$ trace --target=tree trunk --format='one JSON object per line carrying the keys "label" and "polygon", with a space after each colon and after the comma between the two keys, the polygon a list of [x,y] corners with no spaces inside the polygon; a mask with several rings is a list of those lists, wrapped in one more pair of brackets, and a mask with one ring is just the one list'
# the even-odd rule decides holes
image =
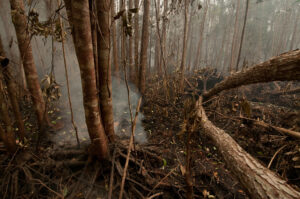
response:
{"label": "tree trunk", "polygon": [[98,55],[99,61],[98,59],[99,67],[99,89],[100,107],[102,120],[104,125],[105,131],[110,141],[115,141],[114,130],[113,110],[112,103],[112,87],[111,76],[110,53],[110,12],[110,0],[104,0],[102,1],[97,1],[97,6],[98,16],[99,26],[101,32],[98,32]]}
{"label": "tree trunk", "polygon": [[26,78],[28,88],[31,94],[31,95],[36,113],[38,122],[40,128],[45,125],[45,121],[47,121],[47,116],[45,104],[40,86],[38,76],[35,65],[30,40],[30,35],[27,29],[27,19],[25,13],[23,0],[10,0],[12,13],[12,20],[15,27],[20,53],[22,60]]}
{"label": "tree trunk", "polygon": [[155,68],[157,69],[157,73],[158,75],[162,75],[162,69],[160,63],[161,54],[160,41],[160,27],[159,29],[160,23],[160,18],[161,20],[160,13],[160,0],[154,0],[158,2],[156,4],[159,6],[156,6],[156,17],[157,23],[156,33],[155,50]]}
{"label": "tree trunk", "polygon": [[[139,38],[140,40],[139,34],[140,36],[139,29],[139,9],[137,13],[135,13],[134,20],[134,56],[135,74],[135,82],[137,86],[138,84],[139,64]],[[134,3],[135,8],[139,8],[139,2],[139,0],[135,0]]]}
{"label": "tree trunk", "polygon": [[[113,23],[111,28],[113,51],[113,65],[114,63],[113,72],[114,70],[113,75],[115,75],[118,79],[119,77],[119,67],[118,56],[117,39],[116,25],[116,21],[111,22]],[[111,9],[112,17],[116,16],[115,15],[115,1],[111,1]]]}
{"label": "tree trunk", "polygon": [[[9,63],[6,64],[8,65],[2,65],[3,69],[2,70],[2,76],[7,87],[7,89],[9,97],[12,107],[15,118],[17,123],[19,135],[22,141],[24,141],[25,133],[24,123],[22,117],[22,115],[20,111],[17,95],[17,87],[16,83],[15,83],[11,72]],[[3,47],[1,37],[0,40],[0,56],[4,56],[5,58],[5,55]],[[10,62],[8,61],[7,61],[5,62]]]}
{"label": "tree trunk", "polygon": [[274,81],[287,81],[300,80],[300,50],[295,50],[282,54],[267,61],[256,65],[244,71],[235,73],[216,85],[213,88],[203,95],[204,98],[207,99],[217,94],[222,91],[238,87],[244,85]]}
{"label": "tree trunk", "polygon": [[72,16],[69,20],[73,26],[73,36],[75,47],[76,53],[78,60],[80,69],[82,85],[83,95],[83,103],[84,105],[86,122],[90,138],[92,143],[90,151],[101,159],[108,157],[108,143],[101,119],[96,85],[94,61],[92,44],[91,29],[88,0],[72,0],[72,5],[70,0],[65,0],[66,9],[71,8],[69,16]]}
{"label": "tree trunk", "polygon": [[236,40],[238,32],[238,20],[240,5],[240,0],[237,0],[236,10],[235,23],[234,28],[234,32],[232,40],[231,53],[231,57],[229,67],[229,72],[231,73],[233,70],[234,61],[235,57],[235,53],[236,45],[237,41]]}
{"label": "tree trunk", "polygon": [[[134,70],[135,72],[134,68],[133,53],[133,40],[132,36],[129,36],[128,47],[129,48],[128,51],[128,56],[129,72],[130,80],[133,81],[134,79]],[[129,8],[129,9],[133,9],[133,0],[129,0],[128,4]],[[132,25],[132,22],[130,22],[130,25]]]}
{"label": "tree trunk", "polygon": [[206,17],[208,9],[210,2],[210,0],[206,0],[206,6],[204,10],[203,17],[203,18],[200,25],[199,39],[198,44],[197,50],[196,57],[194,64],[194,68],[199,68],[200,65],[202,52],[201,53],[203,41],[203,36],[205,25]]}
{"label": "tree trunk", "polygon": [[234,139],[229,136],[224,130],[218,128],[211,123],[208,119],[202,106],[202,99],[200,98],[196,105],[197,111],[197,115],[200,120],[201,127],[203,128],[202,133],[211,139],[222,155],[227,165],[231,171],[239,180],[246,189],[252,198],[256,198],[263,199],[267,198],[272,199],[284,198],[287,199],[296,199],[300,198],[300,193],[295,190],[282,179],[273,172],[268,169],[261,164],[249,154],[245,151],[236,143]]}
{"label": "tree trunk", "polygon": [[145,90],[146,77],[147,59],[147,53],[149,38],[149,20],[150,4],[150,0],[144,0],[144,8],[143,25],[142,34],[141,51],[140,60],[139,79],[139,89],[142,94],[144,94]]}
{"label": "tree trunk", "polygon": [[5,129],[4,130],[0,124],[0,137],[3,141],[8,151],[8,152],[13,153],[15,152],[17,148],[13,129],[7,105],[8,103],[6,99],[5,98],[5,94],[4,87],[2,83],[3,76],[0,72],[0,109],[1,115],[0,119],[2,119],[3,120]]}
{"label": "tree trunk", "polygon": [[249,4],[249,0],[246,1],[246,6],[244,19],[242,32],[241,39],[239,47],[238,55],[236,65],[235,70],[238,71],[239,61],[240,61],[241,53],[242,48],[244,39],[245,29],[247,20],[248,12]]}
{"label": "tree trunk", "polygon": [[164,70],[166,70],[165,61],[165,60],[167,56],[166,50],[167,36],[167,25],[168,17],[167,19],[168,5],[168,0],[164,0],[164,8],[163,15],[162,20],[163,18],[162,24],[162,28],[161,45],[161,50],[160,65],[161,67],[162,65],[164,66]]}
{"label": "tree trunk", "polygon": [[189,0],[185,0],[185,4],[184,19],[184,27],[183,44],[182,55],[180,69],[181,74],[180,89],[183,90],[184,84],[185,69],[186,61],[187,42],[188,24],[188,20],[189,4]]}

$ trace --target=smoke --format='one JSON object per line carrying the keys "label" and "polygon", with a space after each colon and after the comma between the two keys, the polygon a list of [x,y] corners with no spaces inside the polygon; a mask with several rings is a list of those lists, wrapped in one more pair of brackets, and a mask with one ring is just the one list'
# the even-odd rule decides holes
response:
{"label": "smoke", "polygon": [[[53,103],[53,105],[48,111],[52,123],[56,124],[60,123],[65,125],[62,129],[56,132],[48,133],[48,137],[53,143],[55,147],[72,147],[76,145],[76,138],[74,129],[71,123],[71,115],[68,100],[66,80],[63,57],[62,44],[55,41],[53,44],[51,36],[46,37],[38,36],[34,36],[31,41],[34,58],[40,81],[50,73],[52,67],[54,67],[55,80],[59,84],[60,88],[61,96],[59,100]],[[70,87],[70,91],[75,123],[78,129],[78,135],[81,143],[89,143],[89,137],[86,125],[83,104],[83,99],[80,72],[78,63],[71,35],[68,34],[65,43],[66,58]],[[113,78],[112,86],[115,132],[120,138],[125,139],[130,137],[131,128],[130,113],[128,103],[126,86],[124,80],[117,80]],[[20,58],[15,31],[11,18],[9,1],[0,1],[0,16],[2,20],[0,20],[0,32],[4,47],[7,54],[12,61],[12,66],[17,74],[20,67]],[[39,21],[46,21],[53,12],[56,7],[52,3],[52,10],[49,10],[49,6],[43,1],[34,1],[33,7],[39,14]],[[147,141],[146,134],[143,128],[142,123],[143,114],[139,113],[136,126],[135,141],[139,143],[143,143]],[[137,103],[140,96],[133,84],[129,84],[130,90],[130,99],[132,107],[132,111],[134,116]],[[67,23],[64,28],[67,28]],[[66,16],[67,13],[62,14]],[[28,7],[25,9],[28,11]]]}

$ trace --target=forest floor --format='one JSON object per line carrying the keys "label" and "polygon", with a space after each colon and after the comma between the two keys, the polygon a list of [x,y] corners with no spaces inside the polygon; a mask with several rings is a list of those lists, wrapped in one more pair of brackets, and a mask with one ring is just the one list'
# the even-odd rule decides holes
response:
{"label": "forest floor", "polygon": [[[192,131],[187,124],[191,111],[188,107],[195,102],[196,98],[192,93],[199,94],[201,91],[200,74],[186,79],[187,87],[184,94],[179,95],[176,77],[169,77],[169,89],[165,89],[163,82],[154,78],[149,81],[147,91],[143,101],[142,110],[144,117],[143,124],[148,137],[148,142],[144,144],[136,144],[130,156],[124,191],[124,198],[186,198],[186,179],[187,133],[192,134],[189,143],[191,176],[193,184],[194,198],[249,198],[246,190],[228,169],[217,149],[210,140],[201,135],[201,128],[195,127]],[[106,198],[108,192],[112,191],[112,198],[118,198],[129,143],[128,139],[118,140],[111,148],[111,156],[109,160],[99,162],[88,156],[85,144],[79,149],[74,145],[62,144],[61,148],[54,148],[49,139],[42,139],[37,154],[35,145],[38,133],[32,133],[30,138],[13,156],[7,155],[3,146],[0,146],[0,194],[5,198]],[[283,178],[296,189],[300,189],[300,148],[299,141],[292,137],[278,132],[274,128],[255,125],[255,120],[300,132],[300,104],[299,95],[267,95],[278,90],[274,83],[270,83],[242,87],[238,89],[226,91],[203,105],[209,118],[214,124],[228,133],[249,153]],[[27,131],[38,132],[34,120],[27,116]],[[296,83],[284,83],[280,82],[276,85],[282,88],[300,86]],[[53,121],[62,115],[58,108],[53,108],[55,113],[52,117]],[[31,108],[28,104],[24,115],[32,115]],[[217,82],[211,81],[207,86],[210,88]],[[57,121],[63,125],[67,121]]]}

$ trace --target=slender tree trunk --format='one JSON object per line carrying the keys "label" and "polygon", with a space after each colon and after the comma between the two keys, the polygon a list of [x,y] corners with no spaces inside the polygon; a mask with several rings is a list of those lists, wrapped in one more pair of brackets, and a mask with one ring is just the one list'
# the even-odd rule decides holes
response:
{"label": "slender tree trunk", "polygon": [[[118,56],[117,39],[116,25],[116,21],[111,22],[113,23],[111,28],[113,51],[113,75],[117,76],[115,77],[118,78],[119,78],[119,67]],[[115,1],[112,0],[111,3],[111,11],[112,17],[114,17],[116,13],[115,12],[116,8]]]}
{"label": "slender tree trunk", "polygon": [[[124,63],[125,61],[126,63],[126,42],[124,24],[124,22],[122,16],[120,21],[119,19],[119,33],[121,37],[121,49],[120,47],[121,51],[121,67],[123,67]],[[120,0],[120,11],[125,10],[125,0]],[[126,15],[126,12],[123,12],[123,15]]]}
{"label": "slender tree trunk", "polygon": [[200,25],[199,39],[198,44],[196,56],[194,64],[194,68],[199,68],[201,63],[202,48],[203,42],[203,36],[205,25],[206,17],[208,9],[210,2],[210,0],[206,0],[206,6],[204,10],[203,17],[203,18]]}
{"label": "slender tree trunk", "polygon": [[140,60],[139,79],[139,89],[142,94],[146,93],[145,92],[146,76],[147,61],[147,57],[148,53],[147,53],[149,38],[149,20],[150,4],[150,0],[144,0],[144,10],[143,23],[142,34],[141,51]]}
{"label": "slender tree trunk", "polygon": [[96,74],[96,78],[97,86],[99,86],[99,76],[98,58],[98,52],[97,35],[97,11],[96,7],[95,2],[94,0],[89,0],[90,15],[91,27],[92,36],[93,50],[94,61]]}
{"label": "slender tree trunk", "polygon": [[[15,83],[11,72],[9,63],[8,62],[6,66],[2,65],[2,70],[0,68],[0,74],[2,72],[2,76],[7,87],[8,94],[9,96],[13,111],[19,130],[18,130],[20,138],[24,141],[25,133],[24,123],[22,117],[22,115],[20,111],[17,95],[17,87],[16,83]],[[5,55],[3,47],[1,37],[0,40],[0,56],[4,56],[5,58]],[[1,68],[1,64],[0,66]]]}
{"label": "slender tree trunk", "polygon": [[300,12],[299,10],[296,15],[294,28],[293,31],[291,40],[290,45],[290,50],[293,50],[294,48],[295,42],[296,44],[296,39],[297,31],[298,23],[300,16],[299,14]]}
{"label": "slender tree trunk", "polygon": [[5,94],[4,87],[2,83],[3,76],[2,75],[0,71],[0,108],[1,116],[0,118],[3,120],[5,129],[4,130],[0,124],[0,137],[3,141],[8,151],[8,152],[13,153],[16,151],[16,143],[13,129],[7,105],[8,103],[6,99],[5,98]]}
{"label": "slender tree trunk", "polygon": [[249,1],[249,0],[246,1],[246,6],[244,19],[242,32],[241,39],[239,47],[238,55],[236,64],[235,69],[237,72],[238,70],[239,65],[241,54],[241,53],[243,45],[245,30],[247,19],[248,15]]}
{"label": "slender tree trunk", "polygon": [[98,34],[98,49],[99,77],[100,83],[99,88],[100,108],[101,112],[102,120],[104,124],[105,131],[110,141],[115,141],[114,130],[113,110],[112,103],[112,87],[111,76],[110,53],[110,22],[111,18],[110,13],[110,0],[103,0],[101,1],[97,1],[98,18],[99,24],[100,31]]}
{"label": "slender tree trunk", "polygon": [[[129,70],[130,80],[133,81],[134,77],[134,72],[135,72],[134,68],[133,51],[133,40],[132,36],[129,37],[128,46],[129,50],[128,51],[128,56]],[[129,8],[129,9],[133,9],[133,0],[129,0],[128,4]],[[131,24],[129,25],[132,25],[132,22],[130,22]]]}
{"label": "slender tree trunk", "polygon": [[45,104],[40,86],[38,76],[36,69],[32,52],[32,49],[30,41],[30,37],[29,33],[27,29],[27,19],[25,13],[23,0],[10,0],[12,13],[12,20],[15,27],[20,53],[22,60],[26,78],[28,88],[31,94],[31,95],[36,113],[39,126],[42,128],[48,120],[46,110]]}
{"label": "slender tree trunk", "polygon": [[[83,103],[84,105],[86,122],[88,130],[92,143],[90,152],[102,159],[108,157],[108,143],[101,119],[101,115],[99,109],[99,104],[96,85],[96,76],[95,72],[92,41],[89,8],[88,0],[72,0],[72,4],[70,0],[65,0],[66,7],[69,14],[68,13],[69,19],[73,27],[73,36],[75,47],[76,53],[78,60],[80,69],[82,85],[83,95]],[[72,10],[68,10],[69,7]]]}
{"label": "slender tree trunk", "polygon": [[271,199],[285,198],[286,199],[296,199],[300,198],[300,193],[294,189],[278,176],[276,174],[265,167],[245,151],[236,143],[234,139],[229,136],[224,130],[218,128],[209,121],[201,104],[202,98],[196,103],[197,115],[200,121],[201,126],[203,130],[201,133],[206,136],[210,138],[223,157],[229,168],[233,173],[240,181],[248,191],[251,197],[251,198],[264,199],[268,198]]}
{"label": "slender tree trunk", "polygon": [[239,86],[257,83],[267,82],[274,81],[287,81],[300,80],[300,72],[299,68],[300,62],[300,50],[295,50],[282,54],[267,61],[256,65],[242,72],[238,72],[228,77],[220,83],[216,84],[213,88],[203,95],[204,98],[207,99],[215,95],[224,90],[226,90],[239,87]]}
{"label": "slender tree trunk", "polygon": [[160,63],[161,54],[160,49],[161,51],[160,45],[160,41],[159,37],[160,33],[159,31],[160,31],[159,25],[160,27],[160,18],[161,20],[160,13],[160,0],[154,0],[157,1],[156,12],[156,17],[157,15],[156,19],[158,21],[155,23],[159,23],[157,24],[156,33],[155,39],[156,37],[155,46],[155,68],[157,69],[157,73],[158,75],[162,75],[162,69]]}
{"label": "slender tree trunk", "polygon": [[187,42],[188,24],[188,20],[189,4],[189,0],[185,0],[185,4],[184,21],[184,27],[183,44],[182,55],[180,68],[181,76],[181,80],[180,85],[182,91],[184,86],[184,81],[186,60]]}
{"label": "slender tree trunk", "polygon": [[[168,17],[167,19],[168,5],[168,0],[164,0],[164,8],[162,20],[163,20],[162,23],[162,32],[161,45],[162,51],[161,55],[162,55],[160,58],[160,65],[161,67],[163,63],[165,65],[163,58],[164,59],[166,59],[167,55],[166,49],[167,37],[167,25]],[[165,68],[167,67],[165,66],[164,66]]]}
{"label": "slender tree trunk", "polygon": [[240,5],[240,0],[237,0],[236,11],[235,20],[234,31],[232,40],[231,53],[231,57],[229,67],[229,72],[231,73],[233,71],[235,56],[236,46],[237,42],[236,40],[238,32],[238,21]]}
{"label": "slender tree trunk", "polygon": [[[140,36],[139,29],[139,9],[138,10],[138,12],[135,14],[134,19],[134,56],[135,74],[135,79],[136,85],[138,85],[139,71],[139,42]],[[134,0],[134,5],[136,7],[134,8],[139,8],[139,4],[139,0]]]}

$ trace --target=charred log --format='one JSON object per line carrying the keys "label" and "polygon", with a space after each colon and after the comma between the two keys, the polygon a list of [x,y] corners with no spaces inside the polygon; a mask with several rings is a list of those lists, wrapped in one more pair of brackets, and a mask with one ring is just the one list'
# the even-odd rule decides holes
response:
{"label": "charred log", "polygon": [[213,88],[203,95],[204,99],[208,99],[224,90],[226,90],[238,87],[244,85],[267,82],[276,81],[287,81],[300,80],[300,50],[295,50],[280,55],[273,58],[265,62],[256,65],[252,67],[247,70],[240,72],[238,72],[228,77]]}
{"label": "charred log", "polygon": [[300,193],[287,184],[287,182],[282,179],[273,172],[268,169],[260,163],[244,150],[235,142],[233,138],[228,135],[225,131],[216,127],[213,123],[209,121],[204,110],[202,106],[202,98],[201,96],[196,105],[197,111],[197,116],[200,120],[200,124],[203,129],[202,133],[213,141],[215,145],[219,150],[225,161],[227,165],[232,172],[240,181],[248,191],[252,198],[266,198],[275,199],[280,198],[293,199],[300,198]]}

